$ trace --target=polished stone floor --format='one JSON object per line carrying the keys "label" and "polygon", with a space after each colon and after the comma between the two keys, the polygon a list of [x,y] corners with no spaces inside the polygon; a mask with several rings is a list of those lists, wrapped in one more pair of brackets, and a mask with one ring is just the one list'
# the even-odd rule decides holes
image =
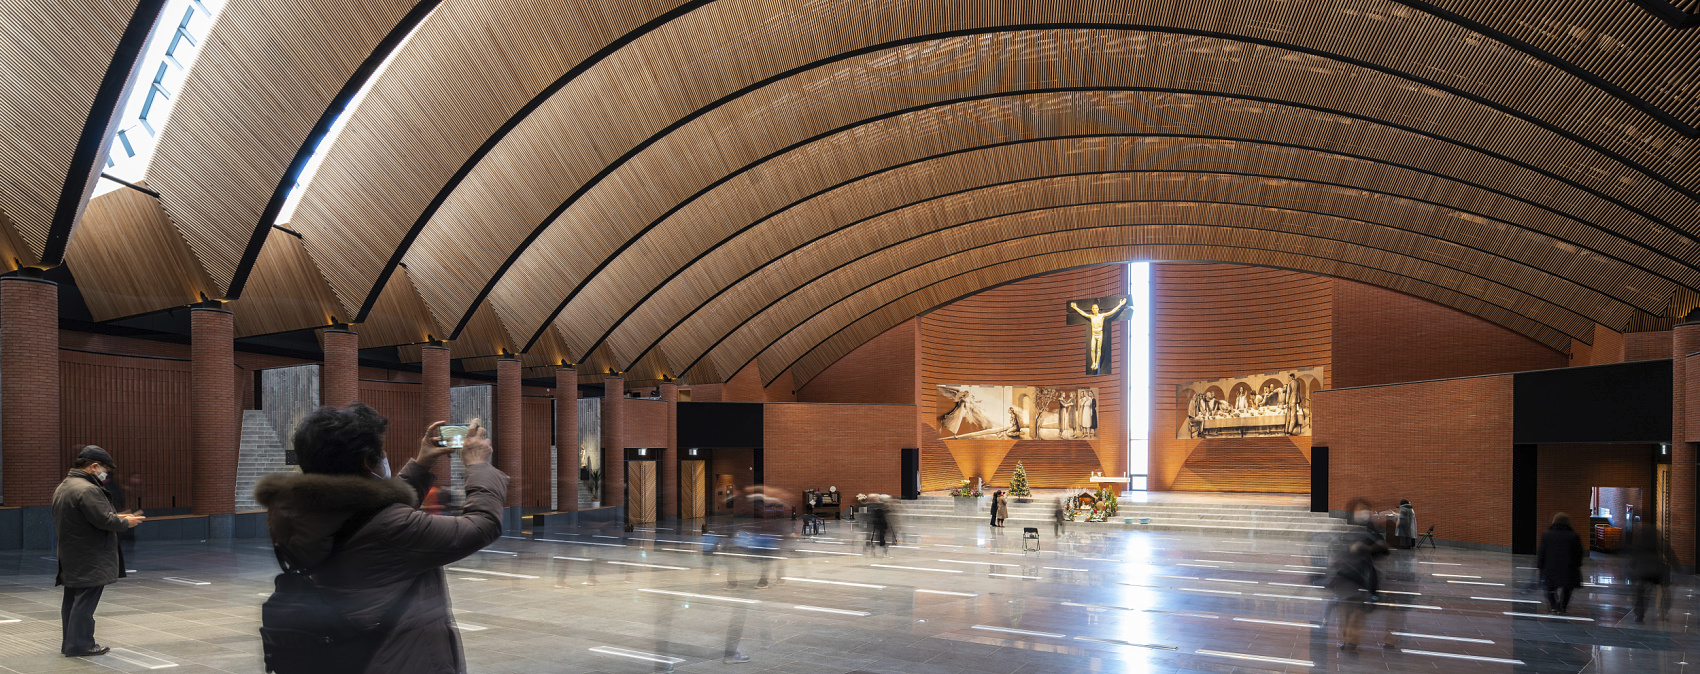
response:
{"label": "polished stone floor", "polygon": [[[452,596],[471,672],[803,672],[975,673],[1238,671],[1687,672],[1700,654],[1693,577],[1680,577],[1669,614],[1638,625],[1626,616],[1633,597],[1621,574],[1622,559],[1596,553],[1587,568],[1591,578],[1564,618],[1543,614],[1528,557],[1449,549],[1398,552],[1387,564],[1384,603],[1369,613],[1361,649],[1341,652],[1328,593],[1314,586],[1329,543],[1126,531],[1041,533],[1041,552],[1024,552],[1019,530],[917,524],[903,529],[901,543],[884,556],[867,556],[852,522],[828,522],[821,536],[730,548],[731,530],[754,523],[717,521],[705,537],[697,528],[583,529],[517,532],[449,569]],[[90,671],[259,672],[258,611],[277,567],[264,540],[144,543],[129,554],[133,576],[107,588],[98,613],[97,636],[113,653],[87,659],[58,656],[60,593],[51,586],[55,562],[45,552],[0,552],[0,672]],[[748,663],[724,663],[729,638]],[[773,575],[765,588],[756,583],[765,564]]]}

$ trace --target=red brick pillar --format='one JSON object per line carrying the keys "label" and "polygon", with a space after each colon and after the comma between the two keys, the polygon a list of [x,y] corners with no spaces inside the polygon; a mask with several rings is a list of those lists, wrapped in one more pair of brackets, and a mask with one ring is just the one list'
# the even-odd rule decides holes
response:
{"label": "red brick pillar", "polygon": [[341,407],[358,400],[359,394],[358,335],[351,330],[332,329],[324,331],[322,340],[323,362],[320,375],[321,383],[321,405]]}
{"label": "red brick pillar", "polygon": [[602,504],[608,506],[625,504],[625,471],[623,425],[624,380],[617,376],[606,377],[601,412],[601,436],[603,473]]}
{"label": "red brick pillar", "polygon": [[[3,487],[0,491],[5,506],[46,506],[69,466],[68,449],[60,449],[60,390],[57,309],[57,285],[47,280],[15,277],[0,278],[0,412],[0,463],[3,467]],[[123,448],[113,448],[116,462],[124,462]]]}
{"label": "red brick pillar", "polygon": [[1671,544],[1681,565],[1693,567],[1700,556],[1697,552],[1696,525],[1696,466],[1697,456],[1689,437],[1695,430],[1689,426],[1688,419],[1695,406],[1700,406],[1700,401],[1688,396],[1688,379],[1696,375],[1689,366],[1687,355],[1700,351],[1700,323],[1684,323],[1674,327],[1672,336],[1673,398],[1673,415],[1670,498]]}
{"label": "red brick pillar", "polygon": [[[448,348],[437,346],[424,346],[422,350],[422,429],[436,422],[458,423],[468,420],[450,419],[450,352]],[[443,487],[449,486],[450,470],[447,462],[439,461],[437,466],[429,466],[436,478],[436,486]]]}
{"label": "red brick pillar", "polygon": [[660,454],[657,478],[659,492],[658,499],[658,517],[678,517],[679,486],[678,481],[678,457],[676,431],[678,388],[675,383],[664,383],[659,388],[661,400],[665,403],[666,429],[665,441]]}
{"label": "red brick pillar", "polygon": [[502,358],[497,361],[497,382],[495,396],[495,466],[510,477],[506,505],[512,507],[522,505],[526,484],[523,478],[523,460],[524,450],[523,439],[521,362],[514,358]]}
{"label": "red brick pillar", "polygon": [[557,368],[555,393],[556,407],[556,430],[558,499],[557,510],[563,512],[578,511],[580,460],[578,438],[578,401],[577,372],[572,367]]}
{"label": "red brick pillar", "polygon": [[238,447],[238,399],[233,394],[236,389],[235,379],[233,314],[228,310],[198,307],[191,310],[191,397],[190,424],[193,465],[193,512],[197,515],[224,515],[234,513],[234,495]]}

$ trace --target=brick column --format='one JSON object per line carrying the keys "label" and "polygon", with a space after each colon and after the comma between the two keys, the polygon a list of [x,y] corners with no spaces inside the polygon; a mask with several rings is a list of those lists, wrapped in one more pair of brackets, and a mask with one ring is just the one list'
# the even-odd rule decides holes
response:
{"label": "brick column", "polygon": [[1696,527],[1696,465],[1697,457],[1693,444],[1687,441],[1691,431],[1687,422],[1692,408],[1700,403],[1688,396],[1688,379],[1694,375],[1685,356],[1700,351],[1700,323],[1683,323],[1675,327],[1672,334],[1673,400],[1673,419],[1671,464],[1670,533],[1671,545],[1681,565],[1693,567],[1700,555],[1697,550]]}
{"label": "brick column", "polygon": [[679,497],[678,470],[678,455],[676,427],[678,392],[678,385],[671,383],[664,383],[659,388],[661,400],[666,403],[665,414],[666,434],[659,461],[657,479],[659,492],[658,497],[658,518],[679,517],[678,503]]}
{"label": "brick column", "polygon": [[[57,284],[48,281],[14,276],[0,278],[0,412],[0,496],[6,506],[49,506],[52,495],[70,465],[60,446],[60,390],[57,309]],[[115,461],[124,462],[123,448],[113,448]],[[47,547],[45,536],[29,547]],[[51,518],[45,520],[45,532],[51,529]]]}
{"label": "brick column", "polygon": [[[424,346],[422,350],[422,398],[421,405],[423,416],[421,428],[428,428],[430,424],[441,421],[451,423],[466,421],[450,418],[450,352],[448,348],[437,346]],[[436,486],[447,488],[450,482],[450,470],[448,461],[439,461],[437,466],[428,467],[436,477]]]}
{"label": "brick column", "polygon": [[521,362],[516,358],[502,358],[497,361],[497,382],[495,394],[495,453],[494,462],[497,468],[510,477],[506,506],[513,507],[521,505],[526,484],[523,478],[523,439]]}
{"label": "brick column", "polygon": [[605,377],[605,388],[601,411],[601,426],[602,464],[603,468],[602,505],[608,506],[625,504],[625,473],[623,425],[624,380],[617,376]]}
{"label": "brick column", "polygon": [[234,494],[238,450],[237,399],[233,394],[236,389],[235,379],[233,314],[228,310],[198,307],[191,310],[191,398],[190,423],[193,466],[193,512],[197,515],[228,515],[234,512]]}
{"label": "brick column", "polygon": [[359,399],[358,335],[351,330],[332,329],[324,331],[322,340],[323,362],[321,370],[321,405],[342,407]]}
{"label": "brick column", "polygon": [[557,511],[568,512],[578,510],[580,461],[578,439],[578,399],[577,372],[572,367],[557,368],[555,393],[556,407],[556,429],[558,502]]}

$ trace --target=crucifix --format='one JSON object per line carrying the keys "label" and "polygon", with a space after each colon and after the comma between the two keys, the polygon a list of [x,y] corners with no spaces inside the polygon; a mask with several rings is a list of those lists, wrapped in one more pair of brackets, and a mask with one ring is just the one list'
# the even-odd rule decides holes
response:
{"label": "crucifix", "polygon": [[[1127,321],[1131,310],[1129,306],[1130,300],[1126,295],[1076,300],[1068,302],[1067,324],[1090,324],[1089,350],[1086,375],[1107,375],[1113,373],[1109,335],[1110,329],[1109,323],[1113,321]],[[1109,310],[1102,310],[1103,306],[1109,306]],[[1083,305],[1091,307],[1086,309]]]}

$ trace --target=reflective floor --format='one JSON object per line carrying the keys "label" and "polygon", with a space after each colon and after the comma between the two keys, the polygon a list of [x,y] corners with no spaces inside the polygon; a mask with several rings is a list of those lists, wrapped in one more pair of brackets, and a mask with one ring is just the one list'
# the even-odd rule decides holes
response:
{"label": "reflective floor", "polygon": [[[1688,672],[1690,650],[1699,658],[1692,577],[1679,577],[1668,614],[1637,625],[1628,615],[1634,598],[1616,557],[1595,553],[1586,568],[1591,582],[1575,596],[1568,618],[1544,614],[1529,557],[1448,549],[1397,552],[1384,566],[1386,592],[1368,614],[1357,652],[1340,650],[1338,604],[1316,584],[1329,543],[1138,532],[1054,533],[1043,527],[1038,552],[1024,552],[1020,530],[915,524],[885,556],[868,556],[853,522],[828,522],[820,536],[732,547],[733,529],[754,522],[711,522],[712,535],[662,528],[537,531],[506,538],[449,569],[452,597],[471,672],[878,672],[937,673],[1249,671]],[[87,659],[58,656],[60,592],[51,587],[55,562],[43,552],[0,552],[0,672],[92,671],[259,672],[258,614],[277,566],[265,541],[144,543],[128,554],[133,576],[107,588],[97,615],[97,639],[113,653]]]}

